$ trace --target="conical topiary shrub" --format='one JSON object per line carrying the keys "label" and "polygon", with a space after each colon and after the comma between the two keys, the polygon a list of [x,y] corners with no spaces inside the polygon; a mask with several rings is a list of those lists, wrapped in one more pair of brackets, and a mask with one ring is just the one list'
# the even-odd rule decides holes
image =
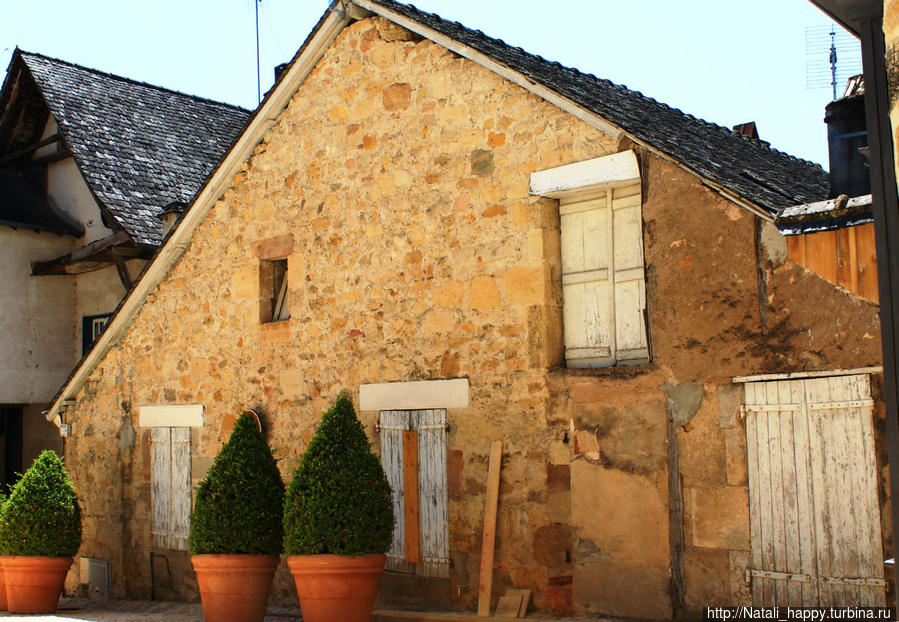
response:
{"label": "conical topiary shrub", "polygon": [[198,582],[206,622],[259,622],[263,620],[274,575],[283,543],[282,514],[285,488],[275,460],[263,436],[255,413],[248,411],[237,420],[228,442],[221,449],[207,475],[198,487],[189,536],[189,546]]}
{"label": "conical topiary shrub", "polygon": [[5,555],[63,557],[75,556],[80,546],[82,534],[81,513],[74,487],[70,479],[60,456],[51,450],[44,450],[13,488],[9,498],[2,506],[0,513],[0,552]]}
{"label": "conical topiary shrub", "polygon": [[284,548],[288,555],[332,554],[354,556],[386,552],[390,547],[394,525],[391,490],[379,459],[370,452],[370,445],[349,397],[341,394],[333,407],[326,412],[295,473],[285,500],[284,527],[285,533]]}
{"label": "conical topiary shrub", "polygon": [[379,578],[391,543],[394,524],[391,490],[378,458],[371,453],[368,439],[348,397],[341,394],[333,407],[326,412],[295,473],[285,500],[284,529],[288,564],[294,578],[305,622],[362,622],[370,620]]}
{"label": "conical topiary shrub", "polygon": [[206,477],[197,487],[195,504],[191,516],[189,546],[191,554],[254,554],[279,555],[283,544],[282,515],[285,487],[277,464],[259,428],[254,416],[246,414],[238,418],[228,442],[222,447]]}
{"label": "conical topiary shrub", "polygon": [[8,608],[11,613],[52,613],[56,609],[67,572],[80,546],[82,534],[81,513],[75,491],[61,458],[51,450],[44,450],[13,488],[9,498],[0,509],[0,551],[4,556],[3,562]]}

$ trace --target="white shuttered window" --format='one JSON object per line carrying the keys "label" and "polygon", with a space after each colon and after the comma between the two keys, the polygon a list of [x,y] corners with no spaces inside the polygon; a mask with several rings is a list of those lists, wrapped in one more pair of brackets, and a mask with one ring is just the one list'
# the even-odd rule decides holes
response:
{"label": "white shuttered window", "polygon": [[562,258],[563,314],[566,362],[572,367],[594,367],[644,363],[649,361],[642,228],[641,184],[637,180],[629,184],[611,188],[588,199],[574,197],[560,200]]}
{"label": "white shuttered window", "polygon": [[152,533],[155,545],[164,548],[175,550],[187,550],[192,496],[190,458],[190,427],[153,427],[151,435],[151,480],[153,515]]}
{"label": "white shuttered window", "polygon": [[447,485],[446,413],[443,408],[422,410],[399,410],[381,411],[379,421],[382,463],[393,492],[394,512],[396,521],[392,545],[388,553],[387,569],[430,577],[449,577],[449,559]]}

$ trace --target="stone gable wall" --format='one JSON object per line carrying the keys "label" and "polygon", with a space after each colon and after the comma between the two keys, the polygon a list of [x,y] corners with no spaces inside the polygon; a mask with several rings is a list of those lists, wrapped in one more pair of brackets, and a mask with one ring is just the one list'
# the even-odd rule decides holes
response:
{"label": "stone gable wall", "polygon": [[[196,598],[196,584],[186,554],[154,549],[150,536],[150,430],[137,425],[140,405],[204,403],[204,426],[192,432],[193,477],[200,480],[242,409],[257,408],[283,472],[289,476],[312,436],[315,424],[340,391],[349,390],[356,404],[362,383],[468,377],[471,406],[447,413],[451,579],[424,581],[393,575],[385,578],[381,601],[396,606],[472,609],[476,602],[489,440],[504,440],[493,595],[515,586],[533,588],[535,608],[554,613],[600,613],[649,618],[671,617],[671,582],[668,423],[675,413],[688,413],[675,432],[683,459],[677,471],[687,489],[687,599],[744,597],[745,586],[703,571],[727,560],[735,577],[749,543],[739,430],[716,425],[720,389],[734,375],[804,367],[858,366],[877,362],[876,315],[870,306],[857,307],[851,324],[823,334],[851,300],[789,264],[757,263],[757,222],[749,213],[722,199],[670,163],[642,152],[647,289],[654,361],[641,367],[589,371],[565,370],[562,365],[558,211],[556,202],[528,195],[529,173],[630,148],[444,48],[374,18],[355,23],[341,33],[195,234],[189,250],[153,294],[120,343],[99,365],[65,417],[73,426],[65,450],[85,510],[85,541],[80,554],[111,560],[114,596],[148,598],[152,581],[158,598]],[[261,324],[260,261],[284,256],[288,262],[290,320]],[[722,541],[695,539],[696,516],[709,496],[727,496],[729,536]],[[809,282],[826,303],[808,311],[792,303]],[[293,586],[282,567],[273,594],[274,602],[293,603]],[[361,412],[361,418],[377,451],[376,412]],[[768,347],[770,327],[778,327],[778,347]]]}

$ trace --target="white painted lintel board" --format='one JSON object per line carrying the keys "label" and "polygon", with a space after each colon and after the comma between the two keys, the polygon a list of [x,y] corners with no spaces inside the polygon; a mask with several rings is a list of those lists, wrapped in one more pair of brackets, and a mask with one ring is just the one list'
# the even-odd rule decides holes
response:
{"label": "white painted lintel board", "polygon": [[576,190],[581,191],[594,186],[606,187],[635,181],[640,179],[639,165],[635,153],[628,150],[618,153],[535,172],[530,175],[530,194],[555,198],[563,198],[566,194]]}
{"label": "white painted lintel board", "polygon": [[139,426],[144,427],[202,427],[204,408],[202,404],[191,404],[189,405],[175,405],[141,406],[139,410]]}
{"label": "white painted lintel board", "polygon": [[469,406],[469,382],[467,378],[443,380],[419,381],[365,384],[360,385],[360,410],[367,411],[394,410],[417,410],[437,408],[465,408]]}

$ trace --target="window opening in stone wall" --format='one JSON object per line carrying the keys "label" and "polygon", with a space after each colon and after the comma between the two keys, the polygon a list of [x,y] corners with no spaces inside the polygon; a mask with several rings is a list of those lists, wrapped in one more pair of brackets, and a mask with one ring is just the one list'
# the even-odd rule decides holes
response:
{"label": "window opening in stone wall", "polygon": [[288,288],[288,265],[287,258],[271,260],[261,260],[260,265],[261,319],[262,323],[281,321],[289,319]]}

